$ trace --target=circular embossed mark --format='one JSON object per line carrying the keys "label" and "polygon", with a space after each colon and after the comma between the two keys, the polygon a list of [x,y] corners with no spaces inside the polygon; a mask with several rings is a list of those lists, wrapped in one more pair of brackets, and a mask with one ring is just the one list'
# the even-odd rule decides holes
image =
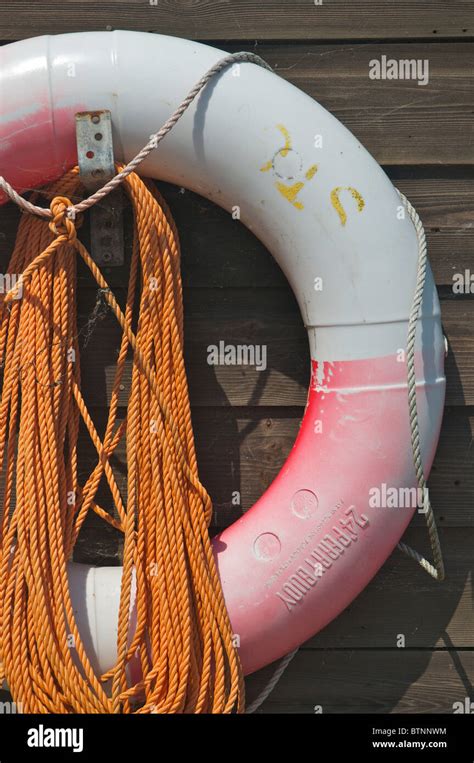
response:
{"label": "circular embossed mark", "polygon": [[307,489],[301,489],[294,494],[290,505],[293,513],[298,517],[303,519],[307,519],[314,515],[318,506],[318,499],[315,493]]}
{"label": "circular embossed mark", "polygon": [[263,533],[257,537],[254,543],[254,553],[258,560],[265,561],[269,561],[275,558],[280,552],[281,548],[281,544],[278,536],[272,533]]}

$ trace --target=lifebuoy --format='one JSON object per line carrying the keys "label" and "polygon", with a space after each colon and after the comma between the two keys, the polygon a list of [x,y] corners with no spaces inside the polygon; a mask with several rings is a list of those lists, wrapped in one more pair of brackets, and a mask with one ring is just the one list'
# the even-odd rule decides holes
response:
{"label": "lifebuoy", "polygon": [[[297,298],[308,334],[311,354],[311,377],[306,410],[298,438],[278,477],[250,511],[212,541],[223,589],[245,672],[250,673],[286,653],[325,626],[359,594],[392,551],[413,514],[417,502],[397,506],[383,505],[387,491],[409,491],[416,488],[410,441],[404,350],[411,302],[415,286],[418,248],[415,230],[387,176],[351,133],[315,101],[273,73],[246,62],[226,69],[211,81],[165,140],[141,167],[141,173],[189,188],[230,211],[239,206],[241,220],[266,245],[284,271]],[[18,190],[33,188],[57,177],[76,162],[74,115],[80,110],[111,109],[117,159],[128,161],[172,112],[198,77],[225,54],[211,47],[164,36],[128,32],[96,33],[35,38],[0,48],[0,173]],[[444,403],[444,347],[437,294],[430,271],[426,279],[416,345],[417,398],[424,470],[429,472],[438,438]],[[71,587],[79,626],[92,658],[103,673],[114,664],[120,569],[71,565]]]}

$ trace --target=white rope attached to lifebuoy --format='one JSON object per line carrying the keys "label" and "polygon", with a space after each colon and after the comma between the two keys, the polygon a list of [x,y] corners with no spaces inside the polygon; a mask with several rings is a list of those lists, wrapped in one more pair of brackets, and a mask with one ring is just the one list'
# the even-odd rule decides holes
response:
{"label": "white rope attached to lifebuoy", "polygon": [[397,189],[401,199],[414,225],[418,240],[418,265],[416,286],[408,324],[407,357],[408,396],[412,447],[414,463],[418,485],[423,494],[423,509],[433,555],[434,565],[421,554],[403,542],[398,542],[398,548],[420,564],[420,566],[436,580],[440,582],[444,580],[445,574],[442,552],[435,518],[425,480],[421,455],[419,427],[416,396],[415,351],[416,328],[425,284],[427,264],[427,246],[425,232],[420,218],[414,207],[404,195]]}

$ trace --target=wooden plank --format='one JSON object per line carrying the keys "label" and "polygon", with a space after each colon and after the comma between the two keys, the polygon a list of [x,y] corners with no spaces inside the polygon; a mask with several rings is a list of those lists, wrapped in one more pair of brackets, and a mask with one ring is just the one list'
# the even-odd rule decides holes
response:
{"label": "wooden plank", "polygon": [[[301,406],[305,404],[309,377],[309,354],[306,335],[297,306],[288,286],[280,288],[258,289],[190,289],[185,291],[185,355],[192,403],[194,407],[211,406]],[[474,325],[474,299],[453,298],[442,300],[442,315],[444,331],[449,343],[449,352],[446,364],[447,386],[447,404],[451,406],[474,405],[474,360],[472,352]],[[106,405],[110,397],[115,370],[116,352],[120,338],[120,329],[110,313],[96,323],[88,343],[82,353],[84,391],[89,404],[96,406]],[[208,347],[220,343],[263,345],[266,349],[266,369],[260,372],[255,366],[212,366],[208,364]],[[78,294],[80,331],[84,332],[96,299],[95,290],[82,288]],[[131,374],[131,361],[126,366],[120,398],[120,405],[126,405]],[[115,289],[115,293],[123,299],[123,289]]]}
{"label": "wooden plank", "polygon": [[[241,495],[241,507],[244,511],[252,506],[277,475],[290,451],[298,432],[303,412],[290,418],[285,412],[272,409],[257,408],[240,411],[225,409],[195,409],[193,416],[200,474],[214,501],[216,513],[215,524],[227,527],[239,514],[239,509],[232,505],[232,492],[239,491]],[[446,410],[438,449],[430,479],[430,493],[436,516],[441,526],[474,526],[474,452],[472,445],[474,430],[474,415],[463,408]],[[415,516],[414,524],[424,525],[424,517]]]}
{"label": "wooden plank", "polygon": [[[178,187],[160,182],[160,187],[170,205],[177,224],[181,239],[183,280],[186,287],[264,287],[286,285],[286,280],[268,252],[252,234],[223,210],[192,192],[182,193]],[[438,175],[425,177],[420,169],[411,170],[412,177],[406,177],[407,171],[389,167],[388,172],[396,186],[409,198],[419,212],[426,229],[431,263],[438,286],[452,285],[452,276],[470,267],[473,272],[474,232],[472,221],[474,214],[474,179],[459,177],[443,177],[441,169]],[[0,207],[0,269],[5,270],[13,246],[20,214],[13,204]],[[126,285],[126,274],[122,269],[110,268],[103,270],[111,285]],[[80,232],[87,244],[87,223]]]}
{"label": "wooden plank", "polygon": [[[256,713],[301,713],[305,714],[356,713],[389,713],[393,714],[452,713],[471,696],[471,687],[474,676],[474,655],[467,651],[436,651],[416,650],[399,653],[384,650],[350,651],[311,651],[302,649],[292,661],[270,696]],[[248,706],[264,687],[275,669],[273,665],[246,678],[246,696]],[[6,691],[0,691],[0,701],[11,702],[11,695]]]}
{"label": "wooden plank", "polygon": [[[381,164],[405,166],[415,164],[438,166],[442,164],[473,166],[474,122],[470,106],[473,86],[471,58],[472,50],[470,43],[430,44],[393,43],[320,46],[316,44],[262,45],[256,49],[277,73],[318,101],[346,125]],[[426,61],[429,75],[427,85],[419,86],[419,80],[373,80],[368,75],[374,60],[381,61],[383,55],[388,59]],[[308,144],[312,145],[316,128],[308,124]],[[285,104],[282,103],[281,122],[285,123]],[[237,50],[243,45],[225,46]]]}
{"label": "wooden plank", "polygon": [[[211,496],[214,506],[213,527],[221,529],[232,523],[254,504],[278,474],[296,438],[304,409],[285,410],[261,407],[256,409],[198,408],[192,412],[200,476]],[[474,450],[471,446],[474,432],[474,413],[469,414],[466,408],[446,410],[439,446],[429,483],[432,502],[440,527],[474,527]],[[126,464],[125,445],[122,441],[114,454],[113,465],[119,489],[126,500]],[[87,436],[83,434],[80,443],[81,473],[84,479],[92,470],[97,462],[97,457]],[[101,432],[104,426],[105,410],[93,410],[93,418]],[[97,495],[100,505],[110,506],[109,494],[104,485]],[[417,514],[412,521],[415,526],[424,527],[424,518]],[[98,527],[102,521],[91,515],[90,526]]]}
{"label": "wooden plank", "polygon": [[[379,163],[407,165],[415,164],[436,165],[445,163],[472,165],[474,160],[472,149],[474,126],[469,106],[473,86],[471,65],[472,51],[469,42],[450,45],[448,50],[444,44],[418,44],[413,47],[410,43],[384,44],[335,46],[304,45],[296,46],[261,46],[258,50],[278,74],[318,101],[341,121],[362,143]],[[429,82],[424,86],[413,80],[375,80],[368,77],[373,60],[381,61],[383,56],[397,60],[417,59],[429,63]]]}
{"label": "wooden plank", "polygon": [[[305,406],[309,376],[309,354],[307,338],[294,297],[287,286],[282,288],[256,289],[191,289],[185,291],[185,355],[192,405],[196,407],[210,406]],[[447,386],[447,404],[451,406],[474,405],[474,358],[472,351],[474,332],[474,299],[452,299],[442,300],[443,327],[449,343],[449,352],[446,364]],[[96,406],[106,405],[110,397],[115,370],[116,352],[120,337],[120,329],[113,316],[109,314],[96,323],[83,356],[83,389],[89,404]],[[262,371],[255,366],[213,366],[208,363],[208,348],[221,342],[237,345],[260,345],[266,347],[266,368]],[[79,311],[79,325],[82,331],[92,310],[96,297],[94,290],[83,289],[78,293]],[[131,361],[126,364],[120,404],[126,405],[131,374]],[[123,289],[115,289],[115,293],[123,299]]]}
{"label": "wooden plank", "polygon": [[472,353],[474,334],[474,302],[468,299],[441,301],[441,309],[444,333],[448,340],[449,351],[445,366],[445,370],[447,381],[447,389],[446,400],[448,405],[474,405],[474,358]]}
{"label": "wooden plank", "polygon": [[[318,649],[365,648],[397,648],[403,635],[405,648],[444,648],[448,647],[465,648],[474,648],[474,627],[470,576],[472,568],[474,540],[474,528],[449,528],[441,529],[440,536],[447,571],[445,581],[438,583],[397,548],[370,584],[349,606],[346,610],[320,633],[307,642],[305,646]],[[430,557],[425,528],[411,527],[404,536],[403,540]]]}
{"label": "wooden plank", "polygon": [[[300,650],[270,696],[262,706],[259,712],[280,713],[412,713],[453,713],[453,704],[459,702],[464,703],[465,698],[470,696],[474,679],[474,653],[470,651],[450,651],[400,650],[333,651]],[[264,686],[272,672],[270,667],[247,679],[247,694],[249,703]]]}
{"label": "wooden plank", "polygon": [[[292,661],[268,699],[262,704],[257,713],[295,713],[312,714],[351,713],[430,714],[459,712],[459,703],[464,706],[466,697],[470,698],[474,672],[474,654],[468,651],[429,651],[425,650],[401,651],[374,650],[360,651],[321,651],[301,649]],[[246,696],[248,706],[264,687],[275,669],[273,665],[246,678]],[[11,695],[6,691],[0,691],[0,701],[11,702]]]}
{"label": "wooden plank", "polygon": [[237,40],[274,39],[320,40],[396,38],[431,38],[472,37],[473,9],[460,0],[452,0],[447,11],[444,0],[431,0],[428,8],[424,0],[360,0],[356,4],[348,0],[333,0],[321,4],[304,0],[268,0],[264,3],[257,3],[253,0],[233,0],[223,3],[217,0],[203,0],[191,3],[180,0],[104,0],[99,4],[91,0],[52,0],[48,2],[32,3],[21,0],[2,2],[0,17],[0,39],[18,39],[42,34],[119,28],[154,32],[204,40],[222,39]]}
{"label": "wooden plank", "polygon": [[[204,308],[201,314],[194,313],[189,301],[186,322],[186,359],[193,405],[231,405],[235,406],[276,405],[305,405],[309,378],[309,358],[306,333],[291,295],[282,289],[280,294],[270,293],[274,290],[255,291],[243,294],[228,290],[202,301]],[[447,405],[474,405],[474,358],[472,352],[474,325],[474,301],[450,299],[442,302],[443,328],[449,344],[449,353],[446,361],[447,393]],[[267,368],[263,373],[254,367],[222,366],[210,367],[207,362],[209,346],[218,344],[222,340],[231,344],[253,344],[267,346]],[[195,296],[203,298],[205,294],[201,291]]]}
{"label": "wooden plank", "polygon": [[[242,290],[202,290],[187,292],[185,302],[185,356],[192,407],[273,407],[305,405],[309,378],[309,353],[306,334],[291,293],[283,289],[246,292]],[[446,362],[447,392],[446,403],[450,406],[474,405],[474,360],[472,352],[474,325],[474,299],[452,299],[442,301],[443,328],[449,343],[449,354]],[[82,348],[83,391],[89,405],[104,406],[109,402],[115,373],[116,352],[120,341],[120,328],[110,313],[96,321],[86,347]],[[218,346],[220,341],[236,345],[258,345],[266,348],[266,369],[260,372],[256,366],[213,366],[208,363],[208,347]],[[83,290],[79,295],[79,322],[82,345],[95,298],[93,290]],[[121,405],[126,405],[131,375],[131,359],[126,364],[119,400]]]}

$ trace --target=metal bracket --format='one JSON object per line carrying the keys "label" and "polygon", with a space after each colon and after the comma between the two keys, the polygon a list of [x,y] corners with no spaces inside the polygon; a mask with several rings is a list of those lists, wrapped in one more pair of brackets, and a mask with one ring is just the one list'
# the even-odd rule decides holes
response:
{"label": "metal bracket", "polygon": [[[88,191],[92,193],[99,189],[115,175],[114,153],[113,148],[111,114],[108,110],[92,111],[76,113],[76,135],[78,159],[81,180]],[[123,196],[121,189],[117,189],[90,208],[91,255],[98,266],[119,266],[124,264]]]}

